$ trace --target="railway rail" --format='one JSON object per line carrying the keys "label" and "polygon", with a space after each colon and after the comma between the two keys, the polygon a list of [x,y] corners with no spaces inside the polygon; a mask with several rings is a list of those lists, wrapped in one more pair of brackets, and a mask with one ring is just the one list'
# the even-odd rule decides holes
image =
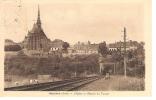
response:
{"label": "railway rail", "polygon": [[101,76],[94,76],[92,77],[78,78],[70,79],[62,81],[50,82],[44,83],[40,83],[36,84],[28,85],[13,87],[6,88],[3,90],[8,91],[73,91],[78,89],[79,88],[84,86],[85,85],[97,80],[101,78]]}

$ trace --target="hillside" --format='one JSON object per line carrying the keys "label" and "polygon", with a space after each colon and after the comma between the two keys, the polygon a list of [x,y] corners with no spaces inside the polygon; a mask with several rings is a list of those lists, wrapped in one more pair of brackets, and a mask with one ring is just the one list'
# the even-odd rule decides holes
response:
{"label": "hillside", "polygon": [[97,73],[98,71],[98,66],[97,55],[92,55],[86,56],[88,55],[81,56],[77,56],[73,58],[65,57],[66,58],[55,56],[47,58],[39,58],[24,56],[15,55],[15,56],[10,57],[6,56],[5,59],[5,74],[18,75],[24,76],[35,75],[44,75],[48,74],[54,76],[62,78],[68,78],[73,77],[73,75],[76,71],[77,73],[77,75],[80,76],[84,73],[87,72],[88,74],[91,73]]}

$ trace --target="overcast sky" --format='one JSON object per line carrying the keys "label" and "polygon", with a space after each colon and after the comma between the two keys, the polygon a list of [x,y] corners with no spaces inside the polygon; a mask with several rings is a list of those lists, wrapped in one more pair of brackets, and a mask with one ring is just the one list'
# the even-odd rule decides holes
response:
{"label": "overcast sky", "polygon": [[[27,0],[23,1],[18,0],[14,0],[15,2],[9,0],[1,3],[1,7],[0,12],[4,14],[1,17],[1,29],[3,25],[4,27],[5,38],[11,39],[14,41],[18,42],[22,41],[27,34],[27,31],[32,29],[33,23],[36,22],[37,17],[38,3],[40,7],[40,11],[42,26],[43,29],[48,38],[52,40],[57,39],[61,39],[70,43],[75,43],[78,41],[84,42],[88,40],[92,42],[98,43],[102,41],[111,42],[122,40],[123,36],[123,32],[122,32],[124,25],[127,29],[127,36],[128,40],[144,41],[144,4],[141,2],[123,2],[130,0],[121,0],[122,2],[103,2],[108,0],[96,0],[100,2],[88,2],[88,0],[85,2],[76,2],[75,0],[71,2],[63,2],[59,0],[61,2],[42,0],[33,0],[28,2]],[[109,1],[115,1],[111,0]]]}

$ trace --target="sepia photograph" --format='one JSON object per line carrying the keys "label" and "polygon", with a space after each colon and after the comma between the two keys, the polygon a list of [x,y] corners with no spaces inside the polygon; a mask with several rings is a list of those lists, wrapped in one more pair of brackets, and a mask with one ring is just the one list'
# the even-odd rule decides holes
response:
{"label": "sepia photograph", "polygon": [[4,41],[4,45],[1,45],[4,61],[2,64],[3,68],[2,72],[2,89],[3,95],[17,95],[17,92],[28,95],[47,93],[47,95],[105,95],[112,95],[116,93],[129,96],[135,93],[139,95],[150,95],[151,89],[151,44],[151,0],[72,0],[0,0],[0,13],[4,13],[0,17],[0,33]]}

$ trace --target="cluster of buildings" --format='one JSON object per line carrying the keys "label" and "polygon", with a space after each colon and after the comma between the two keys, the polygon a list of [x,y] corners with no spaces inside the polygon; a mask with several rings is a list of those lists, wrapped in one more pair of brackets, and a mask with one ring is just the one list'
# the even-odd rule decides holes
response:
{"label": "cluster of buildings", "polygon": [[[118,41],[120,42],[110,43],[108,46],[108,47],[110,51],[114,51],[120,49],[122,52],[124,49],[124,42]],[[126,50],[133,50],[137,49],[138,42],[136,41],[129,40],[131,41],[127,41],[126,44]]]}
{"label": "cluster of buildings", "polygon": [[89,41],[86,43],[82,42],[78,42],[69,48],[68,49],[68,53],[74,55],[75,54],[79,54],[77,55],[82,54],[83,56],[83,54],[87,55],[85,54],[97,54],[98,52],[98,44],[93,43],[95,44],[91,44],[91,42]]}
{"label": "cluster of buildings", "polygon": [[[59,39],[56,39],[52,41],[47,37],[42,28],[41,23],[40,14],[40,10],[38,7],[38,14],[37,21],[38,22],[34,23],[33,27],[28,33],[24,40],[21,44],[22,47],[25,54],[32,56],[45,56],[57,54],[62,55],[63,43],[65,42]],[[75,55],[86,54],[84,55],[91,54],[98,54],[98,48],[99,44],[92,43],[89,41],[85,43],[83,42],[78,42],[72,46],[71,46],[67,49],[67,53],[64,55]],[[114,43],[108,44],[107,46],[109,49],[109,51],[123,50],[123,42],[116,42]],[[137,49],[136,43],[132,41],[128,41],[130,42],[127,42],[127,50],[132,50]]]}

